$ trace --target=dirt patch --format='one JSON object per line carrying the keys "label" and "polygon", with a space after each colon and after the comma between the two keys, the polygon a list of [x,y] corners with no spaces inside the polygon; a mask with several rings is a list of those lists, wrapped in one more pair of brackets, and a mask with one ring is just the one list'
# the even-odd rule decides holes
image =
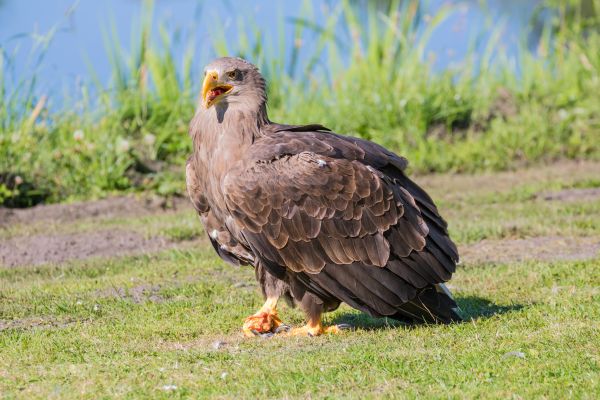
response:
{"label": "dirt patch", "polygon": [[571,237],[545,236],[539,237],[522,239],[484,240],[471,245],[461,246],[459,250],[462,262],[469,265],[490,262],[506,263],[533,260],[547,261],[562,260],[584,260],[594,258],[600,255],[600,237]]}
{"label": "dirt patch", "polygon": [[66,204],[40,205],[31,208],[23,209],[12,209],[0,207],[0,227],[15,224],[32,223],[47,220],[58,222],[72,222],[80,219],[93,218],[109,219],[119,217],[133,217],[185,209],[191,207],[188,199],[179,197],[166,198],[157,196],[146,196],[142,197],[130,196],[122,196],[95,201]]}
{"label": "dirt patch", "polygon": [[443,199],[447,201],[460,201],[475,194],[508,192],[525,184],[544,182],[571,182],[589,179],[597,179],[600,168],[600,162],[594,161],[563,161],[549,165],[497,173],[486,173],[474,175],[468,174],[447,174],[413,175],[412,178],[428,192],[435,199]]}
{"label": "dirt patch", "polygon": [[173,242],[167,239],[160,237],[147,238],[136,232],[120,230],[104,230],[102,231],[57,235],[38,235],[27,237],[17,237],[0,242],[0,265],[7,267],[13,267],[23,265],[37,265],[51,263],[60,263],[71,260],[84,259],[94,257],[112,257],[130,254],[139,254],[152,252],[177,246],[181,247],[193,243],[189,241],[183,242]]}
{"label": "dirt patch", "polygon": [[101,298],[116,298],[125,300],[129,300],[137,304],[148,302],[162,303],[165,299],[159,294],[162,286],[160,285],[143,284],[129,288],[118,287],[105,289],[97,292],[97,296]]}
{"label": "dirt patch", "polygon": [[84,321],[72,319],[59,319],[52,317],[29,317],[31,318],[26,318],[10,320],[0,320],[0,331],[12,329],[41,329],[64,328],[79,322],[84,322]]}
{"label": "dirt patch", "polygon": [[539,194],[537,197],[547,201],[578,201],[587,200],[587,201],[600,199],[600,188],[576,188],[574,189],[567,189],[559,191],[553,192],[547,192]]}
{"label": "dirt patch", "polygon": [[[228,335],[203,335],[203,337],[190,341],[185,342],[175,341],[161,341],[157,343],[158,348],[163,351],[173,351],[173,350],[186,352],[192,350],[202,350],[208,352],[241,353],[240,345],[248,340],[242,335],[241,326],[239,331]],[[260,338],[256,338],[256,340],[261,340]]]}

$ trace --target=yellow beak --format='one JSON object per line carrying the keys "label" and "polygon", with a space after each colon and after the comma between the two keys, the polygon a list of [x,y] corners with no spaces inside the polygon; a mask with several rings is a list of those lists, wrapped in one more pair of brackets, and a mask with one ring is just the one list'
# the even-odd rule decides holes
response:
{"label": "yellow beak", "polygon": [[212,70],[207,72],[203,83],[201,95],[202,96],[203,104],[206,109],[219,102],[226,94],[230,93],[234,86],[219,82],[219,77],[216,71]]}

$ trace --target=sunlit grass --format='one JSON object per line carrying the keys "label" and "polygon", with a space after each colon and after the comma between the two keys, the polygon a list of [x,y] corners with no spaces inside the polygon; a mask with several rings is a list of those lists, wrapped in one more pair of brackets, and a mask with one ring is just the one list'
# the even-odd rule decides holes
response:
{"label": "sunlit grass", "polygon": [[[107,262],[78,262],[59,267],[14,270],[3,279],[3,299],[0,311],[5,324],[13,324],[0,332],[0,389],[5,396],[36,398],[158,397],[175,395],[181,397],[301,398],[360,397],[419,397],[502,398],[506,397],[595,398],[599,394],[598,377],[598,284],[599,261],[542,263],[534,262],[460,269],[453,281],[458,302],[472,321],[457,325],[405,327],[365,318],[345,306],[326,319],[358,324],[358,330],[334,337],[306,338],[242,339],[239,330],[242,319],[261,304],[251,269],[235,269],[215,261],[211,251],[176,252],[170,251],[157,256],[119,259]],[[283,309],[282,314],[287,323],[300,324],[302,320],[298,310]]]}

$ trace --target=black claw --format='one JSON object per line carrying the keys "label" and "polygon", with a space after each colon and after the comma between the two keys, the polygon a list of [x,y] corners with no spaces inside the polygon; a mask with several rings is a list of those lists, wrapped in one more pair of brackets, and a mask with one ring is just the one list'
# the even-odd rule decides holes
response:
{"label": "black claw", "polygon": [[252,333],[256,336],[263,338],[269,338],[275,335],[271,332],[262,333],[256,330],[251,330]]}
{"label": "black claw", "polygon": [[291,330],[291,326],[284,324],[282,324],[274,330],[274,333],[277,334],[284,332],[287,332]]}

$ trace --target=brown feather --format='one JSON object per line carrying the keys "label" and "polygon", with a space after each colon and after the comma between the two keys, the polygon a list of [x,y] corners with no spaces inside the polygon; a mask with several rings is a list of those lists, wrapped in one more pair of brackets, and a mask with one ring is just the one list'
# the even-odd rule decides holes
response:
{"label": "brown feather", "polygon": [[308,292],[323,304],[336,304],[336,299],[372,314],[427,319],[432,311],[434,320],[448,320],[452,315],[448,309],[452,302],[425,291],[417,292],[449,279],[459,258],[456,247],[447,235],[447,225],[427,193],[404,175],[407,160],[374,143],[329,132],[320,125],[299,126],[274,124],[267,118],[265,82],[256,68],[243,60],[224,58],[215,63],[215,68],[237,68],[243,72],[243,82],[236,82],[241,88],[228,94],[228,100],[209,108],[200,107],[190,125],[194,152],[186,164],[186,181],[190,198],[208,232],[219,255],[230,262],[251,263],[293,285],[290,294],[301,296]]}

